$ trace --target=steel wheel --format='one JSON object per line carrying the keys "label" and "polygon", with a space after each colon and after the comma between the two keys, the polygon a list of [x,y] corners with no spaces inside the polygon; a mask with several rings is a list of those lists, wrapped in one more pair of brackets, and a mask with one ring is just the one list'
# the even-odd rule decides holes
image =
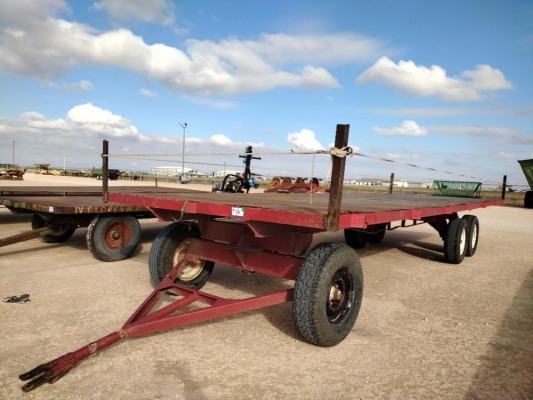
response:
{"label": "steel wheel", "polygon": [[326,304],[326,312],[330,323],[334,324],[338,324],[343,322],[347,316],[353,303],[354,291],[354,279],[348,268],[342,268],[336,272],[331,281]]}
{"label": "steel wheel", "polygon": [[140,240],[141,230],[140,224],[136,218],[132,216],[110,215],[97,215],[91,222],[88,227],[86,237],[87,245],[94,257],[102,261],[116,261],[128,258],[136,248]]}
{"label": "steel wheel", "polygon": [[[182,282],[190,282],[197,278],[201,274],[205,267],[205,260],[198,260],[194,262],[189,262],[185,264],[181,267],[178,275],[178,279]],[[176,249],[174,253],[173,260],[173,265],[175,265],[184,258],[190,245],[191,239],[190,237],[180,242]]]}
{"label": "steel wheel", "polygon": [[[149,256],[149,268],[152,284],[156,286],[186,254],[193,238],[200,238],[200,230],[195,226],[178,222],[169,225],[160,232],[155,239],[152,245]],[[199,260],[193,262],[189,262],[181,266],[178,276],[175,282],[188,286],[195,289],[200,289],[207,281],[214,267],[213,261]]]}

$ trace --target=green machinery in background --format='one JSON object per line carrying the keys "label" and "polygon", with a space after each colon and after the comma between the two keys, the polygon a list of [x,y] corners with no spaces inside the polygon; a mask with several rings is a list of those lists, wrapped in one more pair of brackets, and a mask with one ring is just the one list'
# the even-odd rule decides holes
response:
{"label": "green machinery in background", "polygon": [[527,160],[517,160],[521,167],[531,190],[527,191],[524,198],[524,208],[533,208],[533,159],[529,159]]}

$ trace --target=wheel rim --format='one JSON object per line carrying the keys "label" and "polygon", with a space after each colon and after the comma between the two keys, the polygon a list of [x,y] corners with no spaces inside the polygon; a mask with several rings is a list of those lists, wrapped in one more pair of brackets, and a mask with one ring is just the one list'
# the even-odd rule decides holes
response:
{"label": "wheel rim", "polygon": [[107,230],[105,236],[105,243],[107,247],[114,250],[118,250],[122,249],[127,246],[131,239],[133,234],[131,228],[128,223],[122,222],[114,222]]}
{"label": "wheel rim", "polygon": [[465,252],[466,248],[466,242],[467,244],[466,235],[466,228],[464,229],[462,229],[460,237],[460,242],[459,246],[460,254],[462,254]]}
{"label": "wheel rim", "polygon": [[477,242],[478,232],[477,225],[473,224],[472,228],[471,239],[471,248],[475,248]]}
{"label": "wheel rim", "polygon": [[342,268],[335,273],[331,281],[327,296],[326,311],[329,322],[333,324],[338,324],[342,323],[348,314],[353,303],[354,293],[354,284],[352,275],[346,268]]}
{"label": "wheel rim", "polygon": [[[192,281],[200,275],[204,268],[204,260],[198,260],[193,262],[188,262],[182,265],[179,271],[178,279],[182,281]],[[173,265],[175,265],[183,259],[186,254],[191,241],[191,237],[181,242],[176,249],[173,258]]]}

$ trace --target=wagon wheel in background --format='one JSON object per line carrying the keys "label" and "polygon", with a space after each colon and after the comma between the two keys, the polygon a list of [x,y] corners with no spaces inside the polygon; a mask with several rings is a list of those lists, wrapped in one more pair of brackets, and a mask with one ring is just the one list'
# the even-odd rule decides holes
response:
{"label": "wagon wheel in background", "polygon": [[40,238],[42,242],[49,243],[60,243],[65,241],[69,239],[74,233],[76,229],[69,226],[54,227],[53,225],[39,214],[34,213],[32,217],[31,225],[34,230],[46,227],[50,227],[51,232],[41,233]]}
{"label": "wagon wheel in background", "polygon": [[358,257],[354,250],[342,243],[321,243],[309,252],[300,270],[295,283],[293,298],[293,313],[296,326],[301,335],[310,343],[320,346],[333,346],[341,342],[351,331],[357,318],[361,305],[363,290],[363,274],[361,265]]}
{"label": "wagon wheel in background", "polygon": [[446,262],[453,264],[460,264],[463,260],[467,252],[468,245],[467,240],[467,221],[461,218],[457,218],[449,221],[447,228],[444,241],[444,254]]}
{"label": "wagon wheel in background", "polygon": [[373,244],[378,244],[382,242],[385,236],[387,225],[388,224],[380,224],[374,226],[374,231],[369,231],[367,235],[368,237],[368,241]]}
{"label": "wagon wheel in background", "polygon": [[346,244],[355,249],[359,249],[364,247],[367,243],[369,239],[369,235],[365,232],[360,230],[352,229],[344,229],[344,235]]}
{"label": "wagon wheel in background", "polygon": [[[200,232],[197,226],[192,225],[179,222],[176,222],[169,225],[158,234],[152,245],[149,256],[149,270],[152,283],[155,287],[186,254],[192,238],[201,238]],[[197,260],[183,265],[175,282],[189,287],[195,289],[200,289],[207,281],[214,267],[214,262],[203,260]]]}
{"label": "wagon wheel in background", "polygon": [[139,243],[141,234],[141,228],[137,219],[133,216],[111,215],[98,215],[92,220],[87,229],[86,239],[88,248],[95,258],[102,261],[118,261],[128,258],[136,248]]}
{"label": "wagon wheel in background", "polygon": [[474,255],[476,251],[479,240],[479,222],[478,218],[474,215],[466,215],[461,218],[466,221],[467,227],[467,241],[466,256],[470,257]]}

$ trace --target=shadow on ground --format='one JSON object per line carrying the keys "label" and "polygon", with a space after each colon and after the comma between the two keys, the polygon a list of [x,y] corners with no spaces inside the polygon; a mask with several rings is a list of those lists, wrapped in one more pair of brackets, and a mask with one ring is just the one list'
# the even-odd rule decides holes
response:
{"label": "shadow on ground", "polygon": [[480,367],[478,369],[465,399],[533,399],[533,268],[516,295],[511,306],[508,310],[496,336],[490,341],[488,350],[482,358]]}

